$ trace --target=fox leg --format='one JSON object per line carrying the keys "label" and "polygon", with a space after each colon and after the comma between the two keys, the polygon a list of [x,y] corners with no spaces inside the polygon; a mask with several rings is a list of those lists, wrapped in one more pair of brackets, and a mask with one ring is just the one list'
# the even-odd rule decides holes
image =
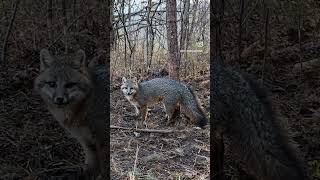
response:
{"label": "fox leg", "polygon": [[173,123],[174,122],[173,120],[179,115],[180,111],[180,107],[178,105],[174,105],[171,103],[169,103],[165,101],[164,104],[164,106],[168,120],[167,118],[167,125],[169,125]]}
{"label": "fox leg", "polygon": [[130,101],[131,105],[133,105],[135,109],[135,114],[133,115],[138,116],[139,116],[140,112],[139,109],[139,105],[137,103],[131,102]]}
{"label": "fox leg", "polygon": [[77,138],[77,139],[80,143],[84,151],[85,155],[85,163],[84,172],[86,177],[92,177],[96,178],[101,172],[102,166],[101,168],[101,164],[104,164],[99,161],[102,161],[102,149],[100,143],[98,143],[93,133],[89,128],[90,127],[75,127],[77,128],[73,128],[70,130],[72,135]]}
{"label": "fox leg", "polygon": [[216,130],[217,130],[215,133],[213,139],[212,137],[213,149],[213,169],[215,176],[214,174],[215,179],[219,180],[223,180],[225,179],[224,168],[224,151],[225,151],[224,147],[224,143],[223,134],[218,132],[217,131],[219,130],[215,129]]}
{"label": "fox leg", "polygon": [[138,107],[137,106],[133,106],[135,107],[135,116],[139,116],[140,112]]}
{"label": "fox leg", "polygon": [[141,106],[140,109],[140,113],[142,117],[141,116],[141,120],[138,120],[136,126],[138,127],[142,127],[145,122],[146,122],[147,116],[147,106]]}

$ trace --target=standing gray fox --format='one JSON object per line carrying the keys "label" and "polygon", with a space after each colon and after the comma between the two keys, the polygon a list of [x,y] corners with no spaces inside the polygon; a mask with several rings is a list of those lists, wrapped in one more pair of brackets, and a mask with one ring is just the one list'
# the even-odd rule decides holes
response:
{"label": "standing gray fox", "polygon": [[[283,123],[280,122],[272,108],[271,104],[267,97],[265,90],[261,88],[257,82],[243,74],[224,66],[221,57],[216,57],[213,62],[212,66],[213,84],[213,97],[212,102],[214,110],[213,119],[213,127],[222,132],[223,136],[229,140],[230,144],[230,150],[232,159],[236,161],[240,169],[245,175],[257,180],[300,180],[309,179],[304,163],[299,157],[288,136]],[[223,158],[219,152],[215,152],[217,156],[221,156],[213,160],[219,161],[219,158]],[[220,168],[220,172],[215,172],[218,178],[222,170]]]}
{"label": "standing gray fox", "polygon": [[59,56],[54,56],[50,54],[48,50],[44,49],[40,51],[40,74],[35,80],[34,86],[36,91],[40,94],[48,109],[54,117],[72,136],[76,138],[81,145],[85,153],[84,177],[95,178],[102,172],[104,177],[106,174],[105,170],[107,161],[103,152],[106,146],[108,136],[106,131],[107,123],[107,115],[106,108],[108,95],[106,90],[107,78],[105,67],[101,66],[92,67],[88,67],[84,50],[80,50],[75,53]]}
{"label": "standing gray fox", "polygon": [[142,121],[145,122],[147,115],[147,108],[161,101],[162,101],[167,115],[168,120],[167,125],[171,124],[180,112],[180,106],[183,113],[194,122],[195,121],[199,127],[204,128],[207,123],[207,119],[205,114],[200,106],[198,99],[190,87],[182,83],[172,79],[166,78],[157,78],[147,81],[138,84],[136,77],[131,80],[124,78],[123,76],[121,89],[123,93],[127,99],[135,108],[136,116],[140,114],[142,115]]}

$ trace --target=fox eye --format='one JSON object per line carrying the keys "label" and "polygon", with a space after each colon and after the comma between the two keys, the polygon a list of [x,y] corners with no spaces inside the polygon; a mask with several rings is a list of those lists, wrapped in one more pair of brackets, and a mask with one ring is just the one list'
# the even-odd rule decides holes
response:
{"label": "fox eye", "polygon": [[45,82],[52,88],[56,87],[56,82],[52,81],[48,81],[50,82]]}
{"label": "fox eye", "polygon": [[70,83],[65,84],[65,88],[70,88],[74,87],[77,83],[72,82]]}

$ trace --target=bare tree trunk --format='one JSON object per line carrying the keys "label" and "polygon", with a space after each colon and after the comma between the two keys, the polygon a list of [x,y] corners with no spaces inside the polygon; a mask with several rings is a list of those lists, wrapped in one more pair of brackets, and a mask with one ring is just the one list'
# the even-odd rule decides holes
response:
{"label": "bare tree trunk", "polygon": [[126,38],[127,38],[125,35],[124,40],[124,52],[125,50],[124,54],[125,66],[126,69],[127,67],[127,42]]}
{"label": "bare tree trunk", "polygon": [[148,37],[147,41],[148,43],[147,55],[148,63],[148,69],[152,68],[151,67],[152,62],[153,58],[154,43],[155,35],[155,30],[153,28],[153,19],[156,14],[157,10],[159,7],[161,3],[161,0],[158,3],[158,4],[154,10],[152,16],[151,14],[152,0],[148,0],[148,15],[147,20],[148,26],[147,33],[149,34]]}
{"label": "bare tree trunk", "polygon": [[238,64],[240,68],[241,60],[242,44],[241,41],[242,43],[242,23],[243,19],[244,7],[244,0],[240,0],[240,9],[239,24],[239,29],[238,44]]}
{"label": "bare tree trunk", "polygon": [[146,47],[147,55],[146,59],[147,65],[147,71],[149,71],[151,65],[150,52],[150,44],[153,42],[150,42],[149,37],[150,31],[152,31],[152,26],[150,21],[151,5],[152,0],[148,0],[147,9],[148,10],[147,13],[147,22],[148,24],[146,32]]}
{"label": "bare tree trunk", "polygon": [[[197,15],[198,9],[199,0],[194,0],[194,3],[192,7],[192,18],[191,22],[190,27],[187,28],[186,41],[187,42],[186,45],[185,49],[187,49],[189,44],[189,41],[192,40],[194,29],[196,22]],[[189,62],[187,60],[187,53],[185,53],[185,58],[184,56],[185,61],[184,68],[185,70],[184,75],[186,78],[188,69],[188,64]],[[194,61],[192,61],[192,67],[194,70]]]}
{"label": "bare tree trunk", "polygon": [[[71,17],[72,20],[76,18],[77,6],[77,0],[73,0],[72,3],[72,19]],[[73,26],[71,31],[75,30],[77,28],[77,24],[76,22]]]}
{"label": "bare tree trunk", "polygon": [[264,48],[264,56],[262,70],[261,84],[263,84],[265,76],[265,68],[266,60],[268,49],[268,40],[269,24],[269,9],[268,7],[264,7],[266,8],[265,11],[265,31],[264,35],[265,33]]}
{"label": "bare tree trunk", "polygon": [[8,41],[12,28],[16,15],[17,11],[20,1],[21,0],[16,0],[16,1],[13,8],[12,13],[12,14],[9,26],[8,27],[5,38],[3,43],[2,52],[1,62],[0,63],[2,63],[4,68],[5,65],[6,67],[6,57],[7,45]]}
{"label": "bare tree trunk", "polygon": [[54,37],[54,32],[52,26],[53,15],[52,10],[52,0],[48,0],[47,5],[47,23],[49,38],[49,42],[51,43],[53,41]]}
{"label": "bare tree trunk", "polygon": [[167,0],[166,8],[167,28],[167,36],[168,48],[169,54],[168,52],[169,72],[169,76],[174,79],[179,79],[180,56],[180,54],[178,51],[178,47],[177,30],[177,8],[176,0]]}
{"label": "bare tree trunk", "polygon": [[[188,40],[189,40],[188,36],[189,18],[190,0],[185,0],[184,5],[183,12],[181,16],[182,21],[181,24],[181,28],[180,45],[180,49],[188,50]],[[186,78],[187,66],[187,52],[184,52],[183,56],[185,67],[185,71],[184,75]],[[180,57],[182,57],[182,52],[181,55]]]}
{"label": "bare tree trunk", "polygon": [[[301,34],[301,29],[302,23],[303,25],[302,18],[301,10],[299,7],[298,16],[298,33],[299,49],[299,57],[300,69],[300,73],[299,78],[300,80],[299,84],[300,82],[300,87],[302,86],[303,80],[303,70],[302,61],[303,55],[302,57],[303,51],[302,51]],[[303,95],[304,94],[300,94],[299,103],[299,111],[300,111],[302,107]]]}
{"label": "bare tree trunk", "polygon": [[7,8],[5,6],[4,0],[2,0],[2,9],[4,13],[4,21],[6,25],[8,22],[7,12]]}
{"label": "bare tree trunk", "polygon": [[143,63],[143,72],[146,72],[148,68],[147,69],[148,65],[148,44],[149,46],[148,37],[148,28],[147,30],[148,26],[145,30],[145,34],[144,45],[143,60],[144,58]]}
{"label": "bare tree trunk", "polygon": [[74,19],[76,16],[76,8],[77,0],[73,0],[73,1],[72,5],[73,3],[72,11],[72,18]]}
{"label": "bare tree trunk", "polygon": [[193,13],[192,14],[192,18],[190,28],[188,31],[188,35],[187,36],[191,37],[191,36],[193,33],[195,25],[197,15],[199,0],[194,0],[193,8],[192,9]]}
{"label": "bare tree trunk", "polygon": [[66,5],[67,2],[64,0],[62,0],[61,3],[62,3],[62,7],[63,21],[63,30],[64,36],[63,40],[64,38],[65,50],[66,55],[68,53],[68,49],[67,34],[67,25],[68,27],[67,20]]}
{"label": "bare tree trunk", "polygon": [[146,53],[145,60],[145,64],[146,68],[144,69],[146,73],[148,71],[150,67],[149,64],[149,52],[150,46],[149,35],[150,29],[149,31],[150,27],[150,18],[151,4],[151,0],[148,0],[147,9],[146,7],[147,11],[147,22],[148,24],[145,31],[145,49]]}
{"label": "bare tree trunk", "polygon": [[181,28],[180,45],[180,49],[182,49],[186,50],[186,42],[188,29],[189,21],[189,14],[190,0],[185,0],[184,3],[183,7],[183,11],[181,15]]}
{"label": "bare tree trunk", "polygon": [[[132,66],[132,55],[135,48],[135,45],[132,45],[130,40],[129,38],[129,34],[127,28],[125,16],[124,9],[125,0],[122,0],[122,6],[121,4],[122,11],[121,9],[122,17],[120,14],[119,18],[122,23],[125,37],[125,51],[126,51],[127,48],[126,43],[128,43],[129,48],[130,52],[129,57],[129,67],[131,70]],[[126,59],[127,55],[126,52],[125,53],[125,66],[126,64]],[[130,20],[130,16],[129,14],[129,18]]]}

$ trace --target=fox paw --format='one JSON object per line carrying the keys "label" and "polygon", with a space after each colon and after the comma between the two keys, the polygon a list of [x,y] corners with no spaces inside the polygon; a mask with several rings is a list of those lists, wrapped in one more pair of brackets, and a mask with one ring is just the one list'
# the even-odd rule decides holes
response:
{"label": "fox paw", "polygon": [[175,123],[170,121],[166,123],[166,126],[173,126],[174,124]]}
{"label": "fox paw", "polygon": [[143,128],[143,122],[141,121],[137,121],[135,125],[136,125],[136,128]]}
{"label": "fox paw", "polygon": [[146,122],[144,120],[143,124],[145,128],[148,128],[148,126]]}

